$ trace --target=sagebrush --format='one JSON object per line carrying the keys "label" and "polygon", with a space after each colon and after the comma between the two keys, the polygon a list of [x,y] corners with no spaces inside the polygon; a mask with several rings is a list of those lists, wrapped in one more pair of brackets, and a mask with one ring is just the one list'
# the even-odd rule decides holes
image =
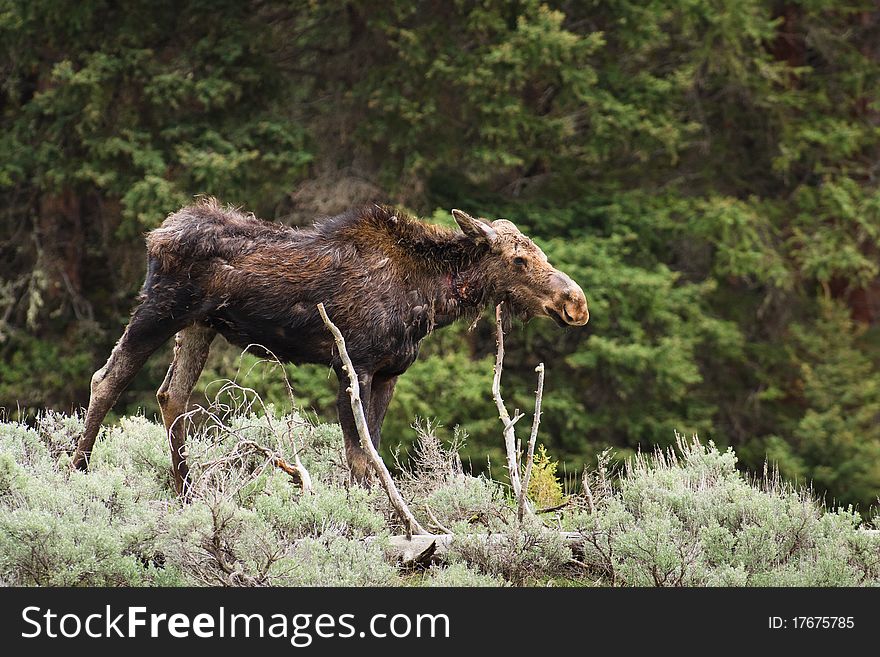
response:
{"label": "sagebrush", "polygon": [[[616,476],[601,467],[585,476],[583,490],[570,494],[562,508],[518,523],[514,501],[503,483],[466,473],[457,454],[463,436],[444,442],[436,425],[420,425],[413,458],[398,465],[398,486],[421,522],[436,533],[451,531],[456,535],[448,554],[424,573],[401,567],[387,546],[387,537],[401,530],[382,490],[347,483],[340,430],[336,425],[308,423],[296,414],[270,417],[248,413],[227,418],[227,432],[208,422],[195,430],[190,440],[193,479],[192,498],[186,505],[175,496],[163,426],[138,415],[104,430],[87,475],[69,468],[70,455],[81,426],[80,417],[46,413],[32,427],[10,421],[0,424],[0,578],[6,585],[74,586],[252,586],[275,585],[314,586],[488,586],[557,584],[631,586],[774,585],[880,585],[880,540],[851,508],[828,511],[806,491],[794,489],[769,476],[755,483],[737,471],[734,453],[680,439],[677,451],[635,458]],[[297,453],[315,481],[310,495],[261,453],[239,449],[243,439],[264,445],[288,459]]]}

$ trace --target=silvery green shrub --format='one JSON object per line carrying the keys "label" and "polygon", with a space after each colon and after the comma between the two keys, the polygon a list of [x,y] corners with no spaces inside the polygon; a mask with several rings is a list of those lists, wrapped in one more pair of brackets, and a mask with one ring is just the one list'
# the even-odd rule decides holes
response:
{"label": "silvery green shrub", "polygon": [[[411,469],[398,474],[401,490],[427,527],[437,522],[457,534],[445,561],[418,578],[407,579],[384,557],[385,538],[398,529],[379,485],[368,489],[348,484],[338,426],[310,424],[297,415],[241,413],[233,410],[218,424],[195,417],[189,443],[193,485],[190,501],[183,505],[174,492],[164,428],[143,417],[128,417],[104,429],[94,451],[89,474],[69,470],[69,455],[83,424],[80,417],[46,413],[32,425],[0,422],[0,582],[7,585],[118,585],[151,586],[194,585],[399,585],[410,582],[433,586],[480,586],[539,584],[560,576],[576,580],[571,551],[556,529],[575,531],[584,539],[575,555],[582,580],[620,586],[803,586],[880,585],[880,536],[865,532],[862,518],[851,509],[827,510],[806,491],[794,489],[771,476],[755,483],[737,470],[734,452],[679,439],[678,452],[635,457],[620,475],[592,477],[591,495],[577,496],[557,515],[517,522],[513,501],[498,481],[464,474],[454,446],[444,446],[429,432],[422,432],[426,444]],[[307,495],[261,451],[242,449],[243,441],[258,443],[289,460],[297,452],[315,480],[313,494]]]}
{"label": "silvery green shrub", "polygon": [[381,546],[376,542],[367,543],[338,536],[327,536],[320,538],[307,538],[295,543],[288,557],[276,565],[278,581],[289,586],[391,586],[400,584],[396,568],[384,559]]}
{"label": "silvery green shrub", "polygon": [[489,524],[489,532],[477,534],[462,522],[453,527],[457,536],[450,546],[449,557],[451,563],[463,563],[480,573],[505,580],[515,585],[533,584],[547,578],[555,577],[564,571],[573,555],[558,532],[549,529],[533,518],[526,518],[522,524],[493,520]]}
{"label": "silvery green shrub", "polygon": [[861,531],[862,518],[851,510],[827,511],[807,493],[780,482],[773,476],[755,485],[736,469],[736,458],[731,449],[721,453],[714,445],[678,439],[679,457],[669,452],[633,458],[614,490],[589,508],[569,514],[565,523],[584,537],[583,560],[589,571],[611,585],[642,586],[851,586],[880,584],[880,537]]}
{"label": "silvery green shrub", "polygon": [[157,547],[160,535],[158,521],[164,510],[164,503],[156,497],[157,487],[121,468],[96,468],[87,476],[55,461],[60,445],[72,444],[71,436],[64,436],[64,430],[76,435],[78,421],[60,422],[58,416],[50,415],[39,420],[35,429],[14,423],[0,424],[0,577],[9,584],[67,586],[169,585],[181,583],[180,575],[174,564],[162,564],[163,558]]}
{"label": "silvery green shrub", "polygon": [[499,577],[483,573],[470,567],[466,563],[459,562],[444,566],[436,566],[431,568],[420,584],[430,587],[497,587],[509,585],[506,581]]}

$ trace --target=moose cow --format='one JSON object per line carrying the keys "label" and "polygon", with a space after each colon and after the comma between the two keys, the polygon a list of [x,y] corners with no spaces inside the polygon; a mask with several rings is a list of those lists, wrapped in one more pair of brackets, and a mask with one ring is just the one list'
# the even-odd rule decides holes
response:
{"label": "moose cow", "polygon": [[381,426],[397,379],[416,359],[420,341],[433,330],[461,318],[475,318],[486,306],[503,301],[522,320],[545,315],[561,326],[583,326],[590,318],[584,292],[570,277],[551,266],[542,250],[508,221],[476,219],[459,210],[451,211],[462,233],[422,222],[389,207],[370,205],[319,222],[308,230],[263,221],[207,198],[170,215],[160,227],[147,234],[148,269],[139,304],[105,365],[93,375],[85,426],[72,464],[85,470],[101,423],[112,405],[152,353],[176,333],[173,360],[157,396],[170,444],[174,481],[180,495],[187,485],[184,423],[176,421],[184,413],[217,332],[236,346],[261,345],[284,362],[327,364],[335,370],[339,380],[338,413],[344,436],[347,460],[353,479],[364,481],[371,465],[360,445],[341,362],[332,337],[319,315],[316,304],[323,302],[331,319],[343,333],[357,374],[371,437],[378,447]]}

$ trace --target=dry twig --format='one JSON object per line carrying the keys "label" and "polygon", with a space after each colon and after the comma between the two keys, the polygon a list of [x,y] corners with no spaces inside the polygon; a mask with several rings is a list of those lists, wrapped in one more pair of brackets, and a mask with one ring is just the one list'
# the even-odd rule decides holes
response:
{"label": "dry twig", "polygon": [[521,466],[521,453],[517,445],[514,425],[525,415],[516,410],[512,419],[505,406],[500,390],[504,353],[504,338],[502,316],[502,304],[497,304],[496,309],[496,337],[497,349],[492,390],[492,394],[502,422],[504,426],[503,432],[511,485],[517,504],[517,517],[521,521],[526,513],[534,516],[534,512],[528,502],[528,487],[534,459],[534,453],[540,421],[545,369],[542,362],[535,369],[538,375],[535,410],[527,451],[523,479],[520,478]]}
{"label": "dry twig", "polygon": [[407,536],[414,534],[426,535],[430,534],[421,525],[409,509],[396,487],[387,468],[373,445],[360,396],[360,389],[357,374],[346,349],[345,340],[340,331],[330,319],[323,304],[319,303],[317,307],[323,321],[333,335],[338,350],[343,363],[343,370],[347,373],[350,386],[346,389],[351,399],[351,406],[362,447],[368,456],[392,505],[407,529]]}
{"label": "dry twig", "polygon": [[[174,422],[187,422],[196,414],[203,414],[213,421],[216,428],[230,435],[235,436],[238,442],[230,453],[215,460],[203,463],[201,468],[202,476],[220,466],[243,457],[246,452],[258,453],[267,459],[267,463],[286,472],[296,484],[300,485],[305,494],[311,494],[313,486],[310,474],[301,461],[297,450],[292,428],[288,426],[287,436],[294,445],[293,463],[288,462],[279,452],[246,437],[225,421],[223,416],[229,416],[234,411],[250,412],[256,402],[261,405],[266,423],[271,434],[277,437],[282,434],[275,426],[271,414],[259,394],[251,388],[244,387],[233,381],[226,381],[218,391],[212,404],[207,407],[197,406],[177,418]],[[242,393],[246,400],[243,404],[232,407],[220,401],[222,394]],[[248,402],[248,394],[252,396]]]}
{"label": "dry twig", "polygon": [[538,430],[540,424],[545,368],[543,363],[539,363],[535,370],[538,374],[535,409],[531,431],[528,445],[525,469],[524,474],[522,488],[518,501],[518,517],[521,521],[525,512],[529,508],[527,499],[528,490],[534,459],[534,454]]}
{"label": "dry twig", "polygon": [[519,462],[517,455],[514,424],[521,418],[523,414],[516,414],[512,419],[506,408],[500,392],[500,386],[503,367],[504,349],[504,336],[502,324],[502,304],[497,304],[496,309],[496,338],[497,348],[492,389],[492,394],[501,420],[504,426],[503,433],[507,459],[507,465],[512,489],[516,499],[520,498],[522,489],[519,470]]}

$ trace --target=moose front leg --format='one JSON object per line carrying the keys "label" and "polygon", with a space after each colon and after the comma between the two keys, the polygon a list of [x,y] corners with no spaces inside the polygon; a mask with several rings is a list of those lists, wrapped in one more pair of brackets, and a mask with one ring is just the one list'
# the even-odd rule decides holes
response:
{"label": "moose front leg", "polygon": [[388,406],[391,400],[398,377],[393,375],[389,377],[376,375],[373,379],[371,389],[371,395],[370,404],[366,413],[372,441],[378,451],[381,437],[381,430]]}
{"label": "moose front leg", "polygon": [[[346,459],[349,469],[352,482],[368,483],[371,475],[371,467],[369,459],[366,453],[360,445],[360,440],[351,406],[351,398],[348,388],[348,377],[345,372],[337,371],[339,382],[339,393],[337,399],[337,408],[339,420],[344,436]],[[373,374],[358,372],[361,402],[366,416],[370,407]]]}

